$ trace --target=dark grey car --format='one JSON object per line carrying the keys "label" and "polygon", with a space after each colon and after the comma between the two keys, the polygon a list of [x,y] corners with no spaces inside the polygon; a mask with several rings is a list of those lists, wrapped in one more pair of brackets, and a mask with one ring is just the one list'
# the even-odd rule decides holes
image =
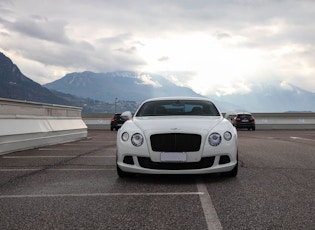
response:
{"label": "dark grey car", "polygon": [[242,128],[250,130],[252,129],[254,132],[255,128],[255,118],[251,115],[253,114],[247,113],[238,113],[235,117],[233,121],[233,125],[238,129],[242,129]]}
{"label": "dark grey car", "polygon": [[112,119],[111,118],[111,123],[110,128],[112,132],[114,129],[117,130],[122,126],[125,121],[121,116],[121,114],[120,113],[116,113]]}

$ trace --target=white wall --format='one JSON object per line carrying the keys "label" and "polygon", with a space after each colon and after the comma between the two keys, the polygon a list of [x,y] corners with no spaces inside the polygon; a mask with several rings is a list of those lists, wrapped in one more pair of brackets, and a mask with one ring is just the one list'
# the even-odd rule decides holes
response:
{"label": "white wall", "polygon": [[84,138],[87,136],[87,127],[81,117],[81,108],[48,104],[21,101],[5,99],[0,98],[0,154],[27,149],[32,148],[66,142],[72,141]]}

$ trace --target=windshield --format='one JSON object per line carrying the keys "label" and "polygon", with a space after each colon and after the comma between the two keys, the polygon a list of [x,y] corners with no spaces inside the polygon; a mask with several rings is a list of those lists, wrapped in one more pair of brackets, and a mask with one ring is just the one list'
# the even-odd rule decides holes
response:
{"label": "windshield", "polygon": [[143,104],[135,116],[137,117],[148,116],[179,116],[177,115],[184,116],[221,116],[214,104],[209,101],[195,100],[161,100],[159,101],[150,101]]}

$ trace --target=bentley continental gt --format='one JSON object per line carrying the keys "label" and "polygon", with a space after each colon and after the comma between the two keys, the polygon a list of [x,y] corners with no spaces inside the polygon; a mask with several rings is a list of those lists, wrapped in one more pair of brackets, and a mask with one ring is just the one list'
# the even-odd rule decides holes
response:
{"label": "bentley continental gt", "polygon": [[117,172],[120,177],[124,177],[134,174],[200,174],[219,173],[231,177],[236,177],[238,170],[238,138],[236,129],[229,121],[225,119],[212,101],[206,98],[184,97],[167,97],[163,98],[154,98],[144,101],[139,107],[133,116],[128,110],[120,115],[127,120],[117,132],[117,147],[116,160]]}

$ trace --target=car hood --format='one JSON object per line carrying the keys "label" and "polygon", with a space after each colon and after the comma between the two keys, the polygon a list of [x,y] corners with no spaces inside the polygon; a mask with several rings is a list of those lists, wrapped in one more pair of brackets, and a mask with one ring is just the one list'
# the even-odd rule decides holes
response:
{"label": "car hood", "polygon": [[223,118],[221,117],[177,117],[143,117],[134,119],[134,124],[144,132],[150,131],[150,132],[154,131],[163,132],[175,132],[199,130],[210,130],[217,126],[221,122]]}

